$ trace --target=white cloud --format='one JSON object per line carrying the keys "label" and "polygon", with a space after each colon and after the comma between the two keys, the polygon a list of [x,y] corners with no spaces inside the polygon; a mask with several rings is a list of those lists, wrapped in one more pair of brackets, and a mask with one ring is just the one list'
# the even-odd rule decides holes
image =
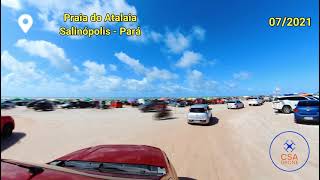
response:
{"label": "white cloud", "polygon": [[143,27],[141,29],[142,31],[142,35],[140,36],[130,36],[127,38],[129,41],[138,42],[146,43],[151,41],[152,42],[156,42],[156,43],[161,41],[163,36],[163,35],[155,31],[151,30],[147,27]]}
{"label": "white cloud", "polygon": [[11,8],[15,10],[20,10],[22,7],[21,2],[18,0],[1,0],[1,5]]}
{"label": "white cloud", "polygon": [[186,68],[198,63],[202,58],[202,55],[200,53],[196,53],[192,51],[185,51],[182,56],[177,63],[176,66],[183,68]]}
{"label": "white cloud", "polygon": [[203,73],[197,70],[192,70],[192,71],[188,73],[187,80],[188,83],[191,90],[196,91],[200,91],[209,90],[214,91],[216,88],[218,84],[218,82],[213,80],[206,79],[203,77]]}
{"label": "white cloud", "polygon": [[122,84],[122,78],[121,78],[117,76],[89,76],[84,82],[82,88],[83,89],[89,91],[87,90],[91,90],[96,91],[94,90],[103,91],[109,91],[116,90],[120,88]]}
{"label": "white cloud", "polygon": [[113,64],[109,64],[108,66],[110,71],[117,71],[117,66]]}
{"label": "white cloud", "polygon": [[202,27],[198,26],[194,26],[192,29],[193,36],[197,39],[199,40],[203,40],[205,37],[205,32],[206,32]]}
{"label": "white cloud", "polygon": [[225,81],[224,83],[228,89],[233,89],[237,87],[237,84],[232,81]]}
{"label": "white cloud", "polygon": [[49,60],[52,65],[62,70],[69,72],[74,71],[75,69],[70,60],[67,58],[63,49],[52,43],[47,41],[41,40],[32,41],[32,40],[21,39],[17,41],[15,45],[20,48],[21,48],[31,55],[40,57]]}
{"label": "white cloud", "polygon": [[168,71],[169,70],[161,69],[156,68],[158,67],[154,67],[152,68],[147,70],[146,74],[146,78],[150,80],[160,79],[164,80],[168,80],[177,78],[177,75]]}
{"label": "white cloud", "polygon": [[177,53],[181,52],[186,49],[190,47],[191,41],[188,37],[183,35],[182,33],[178,32],[168,32],[166,35],[164,40],[165,44],[169,50],[170,52]]}
{"label": "white cloud", "polygon": [[[21,62],[16,59],[7,51],[3,51],[1,54],[1,69],[3,69],[9,71],[9,76],[8,74],[7,79],[15,77],[23,81],[30,79],[41,79],[42,76],[40,72],[37,72],[35,63],[30,61],[28,62]],[[21,83],[16,81],[15,81],[14,83]]]}
{"label": "white cloud", "polygon": [[163,80],[167,80],[176,78],[178,76],[175,74],[170,72],[170,71],[163,69],[159,69],[156,67],[148,68],[141,64],[140,61],[129,56],[123,52],[119,52],[114,54],[120,61],[126,64],[134,70],[134,72],[145,75],[148,80],[152,81],[158,79]]}
{"label": "white cloud", "polygon": [[106,72],[104,64],[99,64],[93,61],[88,60],[84,62],[83,65],[86,69],[85,68],[86,73],[90,76],[103,76]]}
{"label": "white cloud", "polygon": [[140,91],[145,90],[151,88],[150,83],[146,78],[141,79],[143,80],[129,79],[128,78],[125,82],[125,86],[130,90],[136,91]]}
{"label": "white cloud", "polygon": [[233,78],[239,80],[245,80],[249,79],[251,75],[250,74],[249,72],[241,71],[242,72],[235,73],[233,74]]}
{"label": "white cloud", "polygon": [[122,62],[126,64],[130,67],[137,73],[143,73],[145,72],[145,68],[139,61],[139,60],[129,57],[128,55],[123,52],[121,52],[113,54]]}

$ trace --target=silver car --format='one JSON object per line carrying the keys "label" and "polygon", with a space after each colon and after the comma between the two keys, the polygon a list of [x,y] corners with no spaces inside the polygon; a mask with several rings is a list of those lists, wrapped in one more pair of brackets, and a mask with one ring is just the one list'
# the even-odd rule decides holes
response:
{"label": "silver car", "polygon": [[212,109],[206,104],[195,104],[197,105],[192,105],[189,110],[187,117],[189,125],[190,124],[209,124],[212,117],[212,113],[211,111]]}
{"label": "silver car", "polygon": [[227,104],[227,108],[230,109],[237,109],[244,108],[244,104],[239,100],[234,100],[232,101],[228,101]]}

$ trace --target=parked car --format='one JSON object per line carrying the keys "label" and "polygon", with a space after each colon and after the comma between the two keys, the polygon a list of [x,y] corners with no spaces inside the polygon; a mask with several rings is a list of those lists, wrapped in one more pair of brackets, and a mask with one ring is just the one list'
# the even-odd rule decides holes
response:
{"label": "parked car", "polygon": [[1,109],[7,109],[14,108],[16,106],[14,102],[7,100],[2,102],[1,103]]}
{"label": "parked car", "polygon": [[193,104],[206,104],[207,103],[205,99],[201,98],[196,98],[198,99],[195,99]]}
{"label": "parked car", "polygon": [[6,137],[11,135],[14,128],[15,128],[15,124],[14,119],[10,116],[1,116],[1,136]]}
{"label": "parked car", "polygon": [[251,97],[253,98],[248,98],[248,102],[249,106],[255,106],[255,105],[259,106],[263,104],[263,100],[261,98]]}
{"label": "parked car", "polygon": [[244,108],[244,104],[239,100],[235,100],[231,101],[227,101],[227,108],[230,109],[237,109]]}
{"label": "parked car", "polygon": [[78,104],[78,108],[95,108],[95,104],[91,102],[87,101],[79,101],[77,102]]}
{"label": "parked car", "polygon": [[294,110],[294,115],[295,121],[296,123],[307,122],[319,122],[319,100],[303,100],[299,101],[295,109]]}
{"label": "parked car", "polygon": [[33,108],[35,108],[33,109],[37,111],[39,110],[46,111],[50,111],[55,110],[55,104],[50,101],[46,100],[42,100],[44,101],[40,101],[34,104]]}
{"label": "parked car", "polygon": [[30,102],[28,101],[24,101],[20,100],[22,101],[17,101],[14,103],[18,106],[25,106]]}
{"label": "parked car", "polygon": [[35,104],[41,101],[45,101],[47,99],[40,99],[38,100],[34,100],[30,102],[26,105],[28,109],[29,108],[33,108]]}
{"label": "parked car", "polygon": [[226,101],[223,99],[219,98],[217,99],[213,99],[211,100],[211,104],[224,104]]}
{"label": "parked car", "polygon": [[299,101],[304,100],[314,100],[313,98],[306,96],[307,97],[299,96],[282,96],[280,97],[276,97],[272,103],[273,103],[272,105],[273,109],[274,109],[283,113],[288,114],[292,112],[296,107]]}
{"label": "parked car", "polygon": [[188,113],[187,118],[189,124],[209,124],[212,117],[212,113],[211,111],[212,109],[208,106],[210,105],[204,104],[196,104],[191,106]]}
{"label": "parked car", "polygon": [[187,102],[185,101],[177,101],[176,107],[186,107],[187,106]]}
{"label": "parked car", "polygon": [[166,103],[163,101],[154,100],[154,101],[147,102],[144,104],[139,106],[139,109],[143,112],[158,111],[158,110],[167,108],[167,103]]}
{"label": "parked car", "polygon": [[272,102],[272,98],[270,96],[266,96],[263,98],[264,102]]}
{"label": "parked car", "polygon": [[61,108],[66,109],[78,108],[78,103],[74,101],[70,102],[64,104],[60,106]]}
{"label": "parked car", "polygon": [[119,101],[112,101],[111,103],[111,107],[116,108],[122,108],[123,107],[123,103]]}

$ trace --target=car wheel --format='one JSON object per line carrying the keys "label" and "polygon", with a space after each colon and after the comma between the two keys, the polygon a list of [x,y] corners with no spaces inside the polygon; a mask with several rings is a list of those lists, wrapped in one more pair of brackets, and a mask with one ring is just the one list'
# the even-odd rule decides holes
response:
{"label": "car wheel", "polygon": [[13,130],[13,126],[10,124],[6,124],[3,128],[3,136],[6,137],[10,136],[11,135]]}
{"label": "car wheel", "polygon": [[289,106],[285,106],[282,108],[282,112],[286,114],[292,113],[291,112],[291,107]]}

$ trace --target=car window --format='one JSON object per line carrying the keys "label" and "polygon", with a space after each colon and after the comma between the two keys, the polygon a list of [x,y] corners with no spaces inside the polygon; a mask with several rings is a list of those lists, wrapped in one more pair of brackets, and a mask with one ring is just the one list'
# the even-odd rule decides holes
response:
{"label": "car window", "polygon": [[206,112],[206,109],[202,108],[192,108],[191,107],[190,112],[197,113],[202,113]]}
{"label": "car window", "polygon": [[298,106],[319,106],[319,101],[300,101],[298,104]]}

